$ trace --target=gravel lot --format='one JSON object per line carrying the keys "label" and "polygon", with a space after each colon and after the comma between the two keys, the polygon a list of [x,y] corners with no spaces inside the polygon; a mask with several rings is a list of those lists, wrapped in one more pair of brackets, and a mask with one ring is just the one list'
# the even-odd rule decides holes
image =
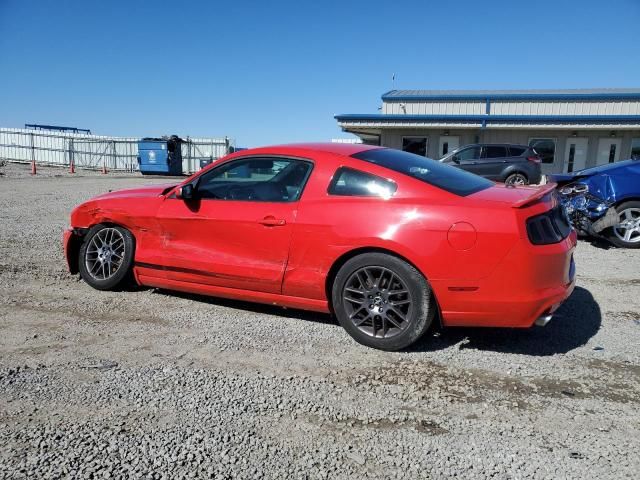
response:
{"label": "gravel lot", "polygon": [[581,241],[577,250],[578,288],[549,326],[526,331],[463,329],[435,330],[410,352],[386,353],[358,346],[329,316],[153,290],[113,293],[96,291],[66,272],[60,242],[71,208],[98,192],[167,180],[83,172],[72,176],[64,170],[42,168],[31,178],[28,166],[7,165],[0,182],[0,478],[180,478],[184,477],[249,478],[453,478],[638,478],[640,464],[640,251],[608,249]]}

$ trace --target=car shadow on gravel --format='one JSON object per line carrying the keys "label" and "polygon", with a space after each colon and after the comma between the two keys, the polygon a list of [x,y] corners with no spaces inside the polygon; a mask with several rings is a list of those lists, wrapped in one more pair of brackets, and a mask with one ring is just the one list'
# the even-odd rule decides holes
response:
{"label": "car shadow on gravel", "polygon": [[603,238],[593,237],[580,238],[587,242],[592,246],[604,250],[608,250],[616,248],[615,246]]}
{"label": "car shadow on gravel", "polygon": [[287,308],[271,305],[255,303],[217,297],[213,297],[167,290],[157,289],[158,293],[204,303],[256,313],[283,317],[339,326],[333,316],[324,313]]}
{"label": "car shadow on gravel", "polygon": [[563,303],[550,323],[544,327],[534,327],[530,329],[486,328],[436,328],[407,351],[435,351],[458,345],[458,349],[473,349],[536,356],[546,356],[565,353],[584,345],[598,332],[602,319],[600,307],[588,290],[577,286],[571,296]]}
{"label": "car shadow on gravel", "polygon": [[[475,349],[535,356],[547,356],[567,352],[584,345],[598,332],[602,319],[600,307],[588,290],[577,286],[573,293],[563,304],[546,327],[535,327],[528,329],[490,328],[442,328],[435,326],[419,341],[405,352],[421,352],[442,350],[457,345],[459,349]],[[338,322],[332,315],[315,312],[286,308],[270,305],[157,289],[158,293],[208,304],[258,313],[339,326]]]}

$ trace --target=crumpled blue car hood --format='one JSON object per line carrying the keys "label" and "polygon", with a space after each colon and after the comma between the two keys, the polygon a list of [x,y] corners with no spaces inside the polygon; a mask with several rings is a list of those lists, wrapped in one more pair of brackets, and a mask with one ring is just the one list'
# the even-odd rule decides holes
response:
{"label": "crumpled blue car hood", "polygon": [[597,196],[610,203],[617,203],[623,200],[634,198],[640,199],[640,160],[628,160],[620,162],[599,166],[583,170],[570,174],[555,174],[549,175],[549,180],[560,185],[578,182],[588,185],[590,194]]}

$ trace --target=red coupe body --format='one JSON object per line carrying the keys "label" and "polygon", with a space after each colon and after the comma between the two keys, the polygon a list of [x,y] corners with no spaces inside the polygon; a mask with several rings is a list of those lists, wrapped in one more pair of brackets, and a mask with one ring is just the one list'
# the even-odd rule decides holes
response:
{"label": "red coupe body", "polygon": [[[417,177],[426,171],[397,171],[381,163],[364,159],[369,153],[388,149],[358,145],[330,144],[307,144],[262,148],[237,152],[222,159],[178,185],[152,186],[103,194],[77,207],[71,215],[71,229],[64,233],[65,250],[71,272],[78,271],[78,250],[82,233],[96,224],[117,225],[128,229],[135,239],[134,278],[141,285],[326,312],[331,312],[331,284],[339,267],[348,259],[362,252],[386,252],[411,264],[429,281],[443,326],[531,327],[537,318],[553,312],[574,288],[573,250],[577,239],[573,230],[554,243],[534,244],[527,226],[529,219],[559,208],[551,187],[506,187],[497,183],[461,196]],[[186,201],[179,188],[196,183],[214,169],[228,168],[232,163],[252,159],[289,160],[304,162],[309,171],[299,190],[288,197],[296,201],[271,201],[255,198],[256,192],[242,194],[242,183],[228,194]],[[331,191],[339,171],[383,179],[396,189],[364,195]]]}

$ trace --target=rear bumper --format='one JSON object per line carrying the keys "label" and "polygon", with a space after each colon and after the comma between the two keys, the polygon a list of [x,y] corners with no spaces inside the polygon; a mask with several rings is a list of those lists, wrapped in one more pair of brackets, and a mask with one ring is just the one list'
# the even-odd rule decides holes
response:
{"label": "rear bumper", "polygon": [[459,281],[453,284],[451,280],[431,282],[440,304],[443,326],[475,326],[527,328],[533,326],[540,317],[553,314],[571,294],[575,286],[575,266],[573,255],[577,239],[574,231],[560,243],[550,245],[534,246],[523,240],[513,249],[489,277],[476,281],[470,281],[461,286]]}
{"label": "rear bumper", "polygon": [[534,172],[529,180],[530,184],[535,185],[541,184],[542,176],[541,172],[535,172],[535,174]]}

